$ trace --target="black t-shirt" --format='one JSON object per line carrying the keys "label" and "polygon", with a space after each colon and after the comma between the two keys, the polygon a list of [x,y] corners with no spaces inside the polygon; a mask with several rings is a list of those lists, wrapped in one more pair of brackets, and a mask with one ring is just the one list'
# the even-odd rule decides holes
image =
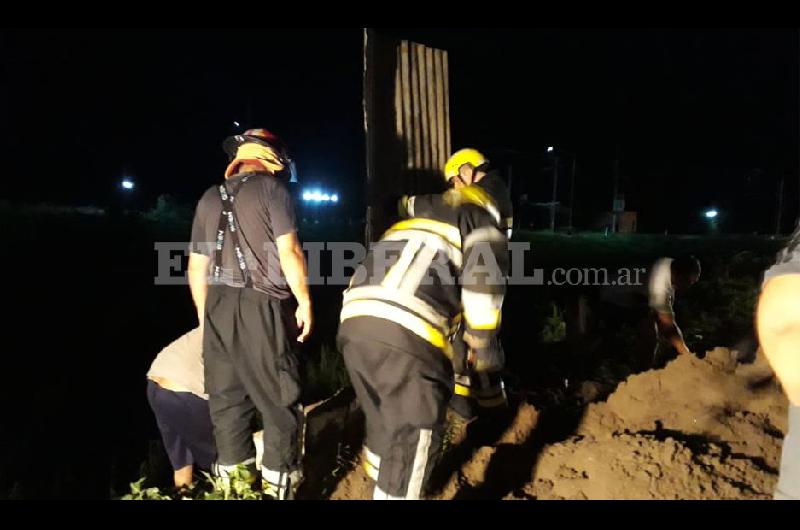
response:
{"label": "black t-shirt", "polygon": [[[265,173],[243,173],[226,180],[227,189],[236,197],[233,201],[241,250],[244,254],[255,289],[279,299],[286,299],[292,295],[281,269],[276,243],[276,238],[296,230],[294,205],[286,185],[281,181]],[[219,187],[215,185],[207,190],[198,203],[194,217],[191,240],[193,252],[208,256],[212,260],[208,282],[213,283],[214,252],[222,209]],[[245,282],[234,253],[234,245],[227,223],[222,254],[222,272],[219,283],[235,287],[245,287]],[[245,183],[241,182],[245,175],[250,175]]]}

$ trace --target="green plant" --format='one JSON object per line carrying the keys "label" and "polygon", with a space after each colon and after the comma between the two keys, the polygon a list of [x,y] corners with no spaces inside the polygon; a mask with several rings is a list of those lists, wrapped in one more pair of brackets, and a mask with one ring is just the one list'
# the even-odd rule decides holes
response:
{"label": "green plant", "polygon": [[162,493],[158,487],[145,488],[143,487],[146,477],[142,477],[139,481],[131,483],[131,492],[123,496],[121,500],[170,500],[171,496]]}
{"label": "green plant", "polygon": [[563,317],[563,313],[558,308],[555,304],[551,304],[552,309],[552,313],[546,320],[541,333],[541,339],[543,343],[555,343],[564,341],[566,337],[566,323]]}
{"label": "green plant", "polygon": [[194,500],[261,500],[263,497],[262,493],[253,489],[253,485],[258,478],[244,466],[238,466],[232,473],[230,478],[214,477],[204,472],[205,479],[210,483],[212,487],[211,491],[203,491],[200,499],[196,498]]}
{"label": "green plant", "polygon": [[195,482],[192,486],[169,492],[165,492],[156,487],[144,488],[145,476],[131,485],[131,492],[123,496],[120,500],[260,500],[264,498],[262,492],[253,487],[257,482],[257,476],[244,466],[238,466],[231,474],[230,478],[215,477],[203,472],[203,478]]}

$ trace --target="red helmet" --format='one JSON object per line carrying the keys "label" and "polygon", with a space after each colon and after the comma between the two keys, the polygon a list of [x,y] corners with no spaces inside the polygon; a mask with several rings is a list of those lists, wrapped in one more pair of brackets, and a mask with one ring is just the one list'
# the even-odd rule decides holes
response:
{"label": "red helmet", "polygon": [[239,146],[243,144],[252,142],[261,144],[274,148],[283,163],[288,166],[291,161],[286,144],[277,135],[266,129],[259,128],[257,129],[249,129],[242,134],[229,137],[223,142],[223,148],[231,160],[235,158]]}

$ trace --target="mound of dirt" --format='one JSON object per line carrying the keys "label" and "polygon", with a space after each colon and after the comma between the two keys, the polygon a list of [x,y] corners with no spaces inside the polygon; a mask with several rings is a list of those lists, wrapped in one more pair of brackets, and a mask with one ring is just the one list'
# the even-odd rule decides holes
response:
{"label": "mound of dirt", "polygon": [[[437,472],[440,482],[430,498],[585,499],[770,499],[776,483],[782,442],[786,427],[787,402],[762,356],[750,365],[737,364],[735,353],[719,347],[701,359],[684,355],[663,368],[628,377],[605,401],[579,408],[569,407],[537,409],[529,403],[521,403],[492,441],[476,438],[462,422],[451,421],[447,447]],[[370,497],[373,484],[361,467],[354,465],[337,485],[331,499],[364,499]]]}
{"label": "mound of dirt", "polygon": [[546,448],[538,462],[532,482],[523,489],[535,498],[639,499],[731,499],[770,498],[776,484],[782,441],[786,428],[787,403],[764,360],[760,356],[753,365],[737,365],[734,353],[718,347],[702,359],[687,356],[678,358],[665,368],[633,376],[621,384],[606,402],[589,406],[574,438]]}

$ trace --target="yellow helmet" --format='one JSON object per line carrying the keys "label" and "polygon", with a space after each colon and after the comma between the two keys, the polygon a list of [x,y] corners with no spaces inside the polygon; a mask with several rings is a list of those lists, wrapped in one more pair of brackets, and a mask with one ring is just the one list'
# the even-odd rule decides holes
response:
{"label": "yellow helmet", "polygon": [[445,165],[444,172],[445,180],[449,182],[454,177],[458,176],[460,167],[465,164],[469,164],[476,168],[488,162],[486,158],[482,153],[475,149],[470,148],[466,148],[458,151],[451,155]]}

